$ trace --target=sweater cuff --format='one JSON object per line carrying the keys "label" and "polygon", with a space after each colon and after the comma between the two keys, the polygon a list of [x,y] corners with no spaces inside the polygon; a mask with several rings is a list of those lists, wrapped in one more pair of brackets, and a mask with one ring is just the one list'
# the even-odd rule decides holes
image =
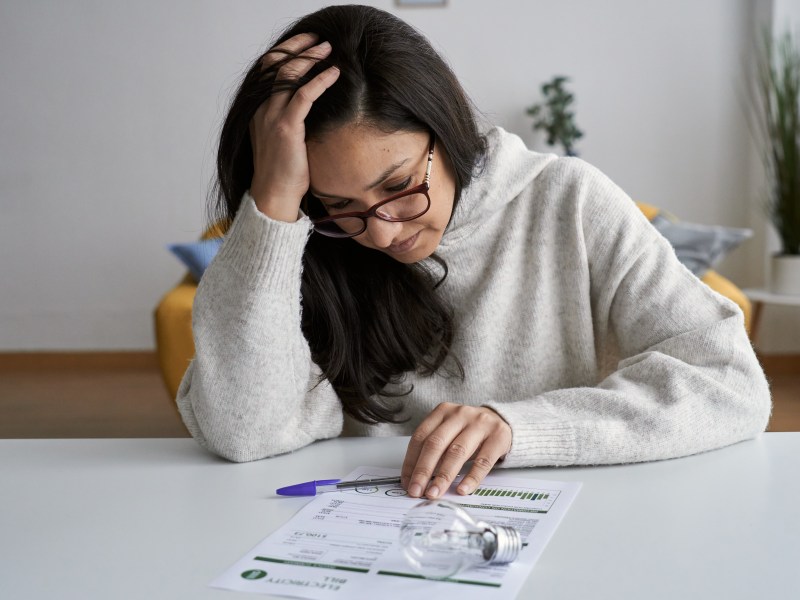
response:
{"label": "sweater cuff", "polygon": [[298,276],[298,271],[302,271],[302,258],[308,238],[313,230],[309,217],[303,216],[293,223],[278,221],[266,216],[258,210],[248,190],[244,195],[239,209],[217,257],[225,263],[232,266],[244,277],[258,284],[271,287],[282,282],[295,281]]}
{"label": "sweater cuff", "polygon": [[575,464],[578,454],[576,430],[572,425],[556,418],[545,406],[532,406],[535,401],[520,401],[508,403],[485,403],[484,405],[499,414],[511,427],[513,436],[511,449],[504,459],[495,466],[505,468],[566,465]]}

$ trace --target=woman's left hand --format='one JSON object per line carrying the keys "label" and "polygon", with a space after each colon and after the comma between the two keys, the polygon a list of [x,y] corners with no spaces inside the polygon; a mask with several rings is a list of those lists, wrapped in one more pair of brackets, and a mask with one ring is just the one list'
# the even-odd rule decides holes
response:
{"label": "woman's left hand", "polygon": [[469,406],[452,403],[441,403],[422,422],[411,437],[401,472],[401,482],[411,497],[418,497],[423,494],[430,499],[437,498],[448,489],[464,464],[469,460],[473,460],[472,467],[456,489],[459,494],[466,495],[474,491],[496,463],[510,451],[512,440],[512,431],[508,423],[492,410],[486,407]]}

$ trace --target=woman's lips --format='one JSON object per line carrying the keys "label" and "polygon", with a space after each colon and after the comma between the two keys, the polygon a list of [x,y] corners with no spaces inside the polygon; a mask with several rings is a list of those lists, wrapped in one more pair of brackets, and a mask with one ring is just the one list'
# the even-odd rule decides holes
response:
{"label": "woman's lips", "polygon": [[412,249],[416,242],[419,236],[420,232],[418,232],[406,240],[402,242],[397,244],[393,244],[388,247],[389,251],[393,253],[398,254],[407,252]]}

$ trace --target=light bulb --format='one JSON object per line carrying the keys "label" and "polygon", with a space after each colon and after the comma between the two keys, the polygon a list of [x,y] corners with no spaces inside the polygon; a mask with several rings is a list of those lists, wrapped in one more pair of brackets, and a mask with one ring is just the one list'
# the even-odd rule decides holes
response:
{"label": "light bulb", "polygon": [[508,563],[516,559],[522,546],[520,534],[513,527],[495,526],[475,520],[460,504],[445,500],[426,500],[410,509],[401,524],[400,539],[403,554],[414,570],[425,577],[441,579],[449,577],[469,567],[492,563]]}

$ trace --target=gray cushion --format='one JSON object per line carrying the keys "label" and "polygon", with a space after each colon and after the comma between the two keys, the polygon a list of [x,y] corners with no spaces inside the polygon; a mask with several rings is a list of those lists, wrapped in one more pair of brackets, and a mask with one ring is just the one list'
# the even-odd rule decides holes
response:
{"label": "gray cushion", "polygon": [[710,269],[720,262],[724,256],[753,235],[753,231],[749,229],[718,226],[710,226],[671,220],[659,214],[651,222],[656,229],[671,243],[679,260],[697,276],[701,277]]}

